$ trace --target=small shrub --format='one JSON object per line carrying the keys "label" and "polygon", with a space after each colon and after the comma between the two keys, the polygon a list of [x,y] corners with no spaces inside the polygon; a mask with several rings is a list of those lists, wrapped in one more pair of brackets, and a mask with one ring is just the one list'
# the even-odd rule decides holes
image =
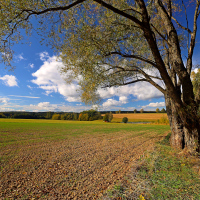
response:
{"label": "small shrub", "polygon": [[169,121],[168,118],[163,116],[164,117],[160,117],[162,118],[160,119],[155,122],[158,124],[164,124],[169,125]]}
{"label": "small shrub", "polygon": [[108,115],[110,114],[106,113],[103,117],[103,121],[109,121],[109,116]]}
{"label": "small shrub", "polygon": [[158,107],[156,110],[156,113],[160,113],[160,111]]}
{"label": "small shrub", "polygon": [[106,113],[103,118],[103,121],[111,122],[113,118],[113,115],[111,111],[110,113]]}
{"label": "small shrub", "polygon": [[163,113],[166,113],[166,110],[164,108],[159,112]]}
{"label": "small shrub", "polygon": [[111,122],[113,118],[113,115],[111,111],[109,114],[109,122]]}
{"label": "small shrub", "polygon": [[127,123],[128,122],[128,118],[126,117],[125,116],[122,120],[123,123]]}

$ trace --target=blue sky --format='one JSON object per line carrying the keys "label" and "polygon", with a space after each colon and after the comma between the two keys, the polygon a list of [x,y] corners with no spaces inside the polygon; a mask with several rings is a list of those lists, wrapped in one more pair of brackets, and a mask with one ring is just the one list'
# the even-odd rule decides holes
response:
{"label": "blue sky", "polygon": [[[14,46],[14,64],[17,68],[13,71],[8,71],[2,63],[0,70],[0,84],[1,88],[0,93],[0,112],[5,111],[33,111],[37,112],[44,111],[51,111],[78,112],[96,107],[96,105],[92,106],[86,105],[80,101],[80,95],[78,91],[79,87],[75,81],[72,85],[66,84],[59,72],[59,67],[63,66],[62,62],[57,60],[52,50],[44,45],[42,46],[39,42],[39,36],[34,36],[30,38],[31,45],[25,44],[18,44]],[[165,108],[164,98],[162,93],[148,83],[137,83],[132,85],[117,88],[99,89],[98,91],[102,99],[102,103],[98,106],[98,110],[114,111],[121,110],[133,111],[135,109],[140,110],[142,107],[145,111]],[[199,59],[199,41],[197,41],[196,48],[194,55],[194,64],[198,63]]]}
{"label": "blue sky", "polygon": [[[58,62],[52,51],[45,46],[41,46],[36,39],[33,39],[31,46],[25,44],[15,46],[15,52],[14,59],[16,68],[14,71],[10,71],[1,66],[0,79],[1,90],[0,93],[0,111],[52,111],[79,112],[83,110],[87,110],[93,108],[92,106],[87,106],[80,101],[80,95],[78,91],[79,86],[75,83],[70,85],[66,84],[59,72],[58,68],[62,66],[62,62]],[[138,83],[131,85],[117,88],[99,89],[99,93],[103,100],[98,109],[101,110],[132,110],[136,109],[139,110],[142,108],[145,110],[154,110],[158,108],[162,109],[165,105],[163,95],[154,87],[147,83]]]}
{"label": "blue sky", "polygon": [[[97,106],[88,106],[81,102],[80,95],[78,91],[79,87],[77,83],[70,84],[66,84],[59,72],[59,68],[63,65],[61,61],[58,61],[50,48],[40,45],[39,40],[35,38],[31,38],[31,45],[25,44],[21,44],[15,45],[14,64],[16,67],[13,72],[4,68],[5,66],[1,65],[0,76],[0,84],[1,88],[0,93],[0,111],[53,111],[78,112],[96,107]],[[100,110],[132,110],[136,109],[139,110],[142,108],[145,110],[155,110],[157,107],[162,108],[164,107],[164,99],[161,93],[156,89],[147,83],[138,83],[134,85],[126,86],[117,88],[99,89],[99,91],[102,101],[98,108]]]}

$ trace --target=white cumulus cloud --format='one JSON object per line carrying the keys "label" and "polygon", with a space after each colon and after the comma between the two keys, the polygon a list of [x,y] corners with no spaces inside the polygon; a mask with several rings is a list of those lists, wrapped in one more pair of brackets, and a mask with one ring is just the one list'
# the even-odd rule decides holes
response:
{"label": "white cumulus cloud", "polygon": [[113,99],[109,99],[101,105],[105,108],[109,108],[114,106],[117,107],[115,106],[120,106],[129,102],[126,100],[129,99],[125,96],[121,96],[120,98],[119,96],[119,101]]}
{"label": "white cumulus cloud", "polygon": [[165,102],[158,102],[154,103],[151,103],[145,106],[143,106],[143,108],[148,107],[165,107]]}
{"label": "white cumulus cloud", "polygon": [[139,82],[141,83],[136,83],[132,85],[121,86],[117,88],[118,87],[113,87],[105,89],[99,89],[98,92],[101,98],[106,99],[106,98],[110,98],[114,96],[124,97],[128,97],[130,94],[138,100],[147,100],[149,99],[163,97],[163,95],[160,91],[150,84],[145,82]]}
{"label": "white cumulus cloud", "polygon": [[16,77],[12,75],[6,75],[2,77],[0,77],[0,80],[2,80],[4,84],[11,87],[16,86],[18,86]]}
{"label": "white cumulus cloud", "polygon": [[41,60],[44,61],[48,60],[50,58],[48,52],[44,51],[46,52],[41,52],[39,55]]}
{"label": "white cumulus cloud", "polygon": [[34,73],[31,75],[36,78],[32,81],[32,82],[38,85],[41,89],[45,90],[46,94],[48,95],[53,92],[59,93],[64,96],[67,101],[72,102],[80,102],[80,96],[78,92],[77,91],[79,88],[78,84],[75,82],[71,84],[66,84],[61,74],[60,73],[60,67],[63,67],[63,63],[61,61],[57,60],[57,57],[55,56],[50,57],[47,52],[44,52],[40,54],[40,59],[43,61],[43,65]]}

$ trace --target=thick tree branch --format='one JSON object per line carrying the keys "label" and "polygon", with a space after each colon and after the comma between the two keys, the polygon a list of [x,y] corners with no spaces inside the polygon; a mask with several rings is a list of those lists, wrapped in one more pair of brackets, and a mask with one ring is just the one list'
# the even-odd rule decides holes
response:
{"label": "thick tree branch", "polygon": [[152,23],[151,25],[161,38],[169,45],[168,41],[166,39],[156,28]]}
{"label": "thick tree branch", "polygon": [[35,11],[31,9],[24,9],[18,14],[9,22],[7,23],[11,23],[14,20],[21,16],[24,13],[29,13],[27,17],[26,16],[25,20],[28,20],[31,15],[39,15],[52,11],[64,11],[69,9],[79,4],[84,2],[85,1],[87,0],[78,0],[73,3],[69,5],[65,6],[61,6],[50,8],[44,9],[46,10],[39,11]]}
{"label": "thick tree branch", "polygon": [[158,67],[154,61],[150,60],[139,55],[133,55],[123,54],[120,52],[109,52],[111,53],[104,55],[106,56],[115,55],[119,55],[125,58],[133,58],[137,59],[141,61],[143,61],[147,63],[152,65],[153,66],[157,68]]}
{"label": "thick tree branch", "polygon": [[[143,33],[144,31],[144,36],[146,39],[148,43],[155,60],[156,64],[158,67],[157,69],[159,70],[161,77],[163,80],[170,95],[177,104],[177,108],[178,106],[182,107],[182,101],[179,96],[178,94],[177,96],[176,90],[168,73],[165,65],[159,50],[157,42],[153,33],[150,26],[149,20],[150,20],[146,6],[144,0],[136,0],[136,1],[139,6],[141,10],[142,16],[142,22],[144,23],[144,27],[142,27]],[[159,14],[163,20],[165,24],[168,35],[169,37],[169,33],[174,35],[171,36],[177,35],[176,34],[176,30],[175,30],[168,14],[161,0],[155,0],[155,5],[157,9]],[[181,53],[179,48],[179,44],[175,43],[174,45],[173,43],[173,47],[178,47],[178,53]],[[176,38],[177,40],[178,42],[178,38]]]}
{"label": "thick tree branch", "polygon": [[[169,83],[169,84],[165,81],[165,77],[162,76],[162,72],[160,73],[164,81],[169,92],[170,96],[172,96],[174,101],[175,102],[176,102],[178,106],[183,106],[183,102],[189,104],[193,102],[194,96],[192,89],[192,84],[189,73],[187,71],[185,67],[181,56],[181,52],[178,35],[176,30],[166,11],[166,10],[161,0],[155,0],[155,5],[158,11],[158,12],[162,19],[166,28],[168,36],[168,40],[170,44],[169,48],[170,56],[170,62],[172,69],[174,69],[177,75],[181,82],[183,90],[183,99],[181,99],[174,86],[170,86],[171,82],[173,85],[171,78]],[[171,87],[173,88],[171,92]]]}
{"label": "thick tree branch", "polygon": [[172,14],[172,5],[170,4],[172,4],[171,0],[167,0],[167,4],[168,14],[171,20]]}
{"label": "thick tree branch", "polygon": [[100,4],[104,7],[114,12],[115,13],[116,13],[128,19],[129,19],[137,24],[141,27],[144,26],[142,22],[140,21],[135,17],[126,13],[121,10],[120,10],[105,2],[101,0],[92,0]]}
{"label": "thick tree branch", "polygon": [[31,16],[34,15],[39,15],[52,11],[62,11],[67,10],[79,4],[84,2],[85,1],[87,0],[77,0],[77,1],[67,6],[61,6],[52,8],[48,8],[44,10],[40,11],[35,11],[31,9],[22,9],[22,11],[16,15],[13,19],[8,22],[9,24],[11,23],[22,16],[24,13],[28,13],[28,15],[24,18],[23,18],[15,23],[14,24],[13,28],[11,28],[11,33],[7,36],[6,41],[12,34],[13,36],[14,31],[20,23],[24,21],[28,21]]}
{"label": "thick tree branch", "polygon": [[[144,81],[148,82],[147,79],[142,78],[144,79],[139,79],[132,81],[124,83],[118,84],[117,85],[119,86],[121,86],[133,84],[139,82],[144,82]],[[110,85],[106,85],[101,88],[113,87],[116,86],[116,85],[116,84],[111,85],[113,84],[108,84]]]}
{"label": "thick tree branch", "polygon": [[[164,89],[154,81],[151,79],[155,79],[162,80],[162,78],[155,76],[147,74],[146,72],[138,67],[134,66],[130,67],[133,69],[126,69],[122,67],[118,66],[115,66],[108,64],[112,67],[106,70],[107,71],[113,70],[116,69],[118,70],[113,72],[109,75],[120,73],[128,72],[132,72],[139,73],[139,75],[141,75],[145,78],[140,78],[136,80],[121,84],[122,85],[126,85],[135,83],[141,81],[139,82],[144,81],[149,82],[151,84],[164,94],[166,93],[165,89]],[[114,86],[113,84],[112,86]],[[136,75],[137,77],[137,74]]]}

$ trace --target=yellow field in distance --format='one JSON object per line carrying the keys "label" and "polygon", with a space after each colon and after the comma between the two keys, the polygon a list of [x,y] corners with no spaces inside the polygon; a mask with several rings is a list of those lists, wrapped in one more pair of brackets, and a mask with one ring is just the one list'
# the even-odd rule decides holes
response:
{"label": "yellow field in distance", "polygon": [[155,120],[159,119],[164,116],[165,117],[167,117],[167,114],[165,113],[125,113],[121,114],[113,114],[113,118],[118,118],[122,119],[123,117],[127,117],[129,119],[142,119]]}

